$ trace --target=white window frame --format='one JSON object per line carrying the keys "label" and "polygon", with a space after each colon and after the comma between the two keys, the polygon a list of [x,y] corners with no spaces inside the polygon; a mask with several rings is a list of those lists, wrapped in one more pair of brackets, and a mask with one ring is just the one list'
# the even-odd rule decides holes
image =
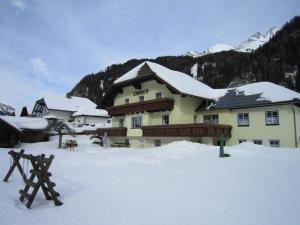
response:
{"label": "white window frame", "polygon": [[237,143],[240,144],[244,142],[247,142],[247,139],[239,139],[238,138]]}
{"label": "white window frame", "polygon": [[[269,142],[269,146],[272,147],[280,147],[280,140],[278,139],[270,139]],[[278,142],[278,145],[271,144],[271,142],[276,142],[274,141]]]}
{"label": "white window frame", "polygon": [[[169,125],[169,116],[168,114],[165,114],[161,116],[161,124],[164,125]],[[167,117],[168,119],[167,118],[167,123],[164,122],[164,117]]]}
{"label": "white window frame", "polygon": [[140,129],[143,125],[143,116],[135,116],[131,117],[131,129]]}
{"label": "white window frame", "polygon": [[[156,92],[155,95],[155,99],[159,99],[162,98],[162,92]],[[161,96],[158,96],[159,95]]]}
{"label": "white window frame", "polygon": [[[253,139],[253,143],[259,145],[263,145],[263,140],[261,139]],[[258,141],[262,143],[260,144],[254,143]]]}
{"label": "white window frame", "polygon": [[[237,123],[238,127],[249,127],[250,125],[249,113],[245,113],[243,112],[241,113],[237,113]],[[245,117],[247,114],[247,118]]]}
{"label": "white window frame", "polygon": [[[203,123],[212,124],[219,124],[219,115],[217,114],[211,114],[209,115],[203,115]],[[204,118],[207,117],[206,119]]]}
{"label": "white window frame", "polygon": [[139,102],[144,102],[144,96],[142,95],[140,96],[139,97]]}
{"label": "white window frame", "polygon": [[[274,110],[270,111],[266,111],[265,114],[265,124],[266,126],[279,125],[279,111],[277,110]],[[278,115],[276,116],[272,115],[275,113]]]}

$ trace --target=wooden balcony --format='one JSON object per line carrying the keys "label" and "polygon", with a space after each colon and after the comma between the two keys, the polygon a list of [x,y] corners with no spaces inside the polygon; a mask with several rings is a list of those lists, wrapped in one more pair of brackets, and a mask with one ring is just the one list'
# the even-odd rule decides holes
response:
{"label": "wooden balcony", "polygon": [[96,131],[98,135],[103,136],[104,136],[105,132],[107,133],[107,136],[127,136],[127,128],[125,127],[114,127],[110,128],[98,128]]}
{"label": "wooden balcony", "polygon": [[116,106],[111,107],[107,109],[109,115],[112,116],[118,116],[132,113],[141,112],[155,112],[159,111],[172,110],[174,105],[174,99],[166,98],[159,98],[161,99],[157,99],[140,102],[133,103]]}
{"label": "wooden balcony", "polygon": [[193,124],[183,124],[163,125],[143,126],[142,128],[143,136],[148,137],[218,137],[222,134],[226,137],[230,137],[231,135],[231,131],[232,127],[230,125],[214,124],[195,123]]}

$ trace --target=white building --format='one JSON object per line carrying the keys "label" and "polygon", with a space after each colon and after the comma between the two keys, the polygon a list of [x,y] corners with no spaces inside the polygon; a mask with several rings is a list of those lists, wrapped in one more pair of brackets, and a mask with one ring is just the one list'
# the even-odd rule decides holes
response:
{"label": "white building", "polygon": [[96,104],[87,98],[71,96],[70,98],[63,96],[55,94],[49,94],[41,99],[37,100],[35,104],[33,109],[32,114],[38,117],[42,117],[47,118],[51,117],[68,122],[75,122],[78,124],[91,124],[106,123],[110,120],[107,111],[100,109],[96,109]]}

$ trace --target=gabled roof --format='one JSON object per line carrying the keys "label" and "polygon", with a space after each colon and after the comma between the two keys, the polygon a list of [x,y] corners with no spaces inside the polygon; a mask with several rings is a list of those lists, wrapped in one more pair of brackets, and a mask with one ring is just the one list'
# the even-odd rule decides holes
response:
{"label": "gabled roof", "polygon": [[115,80],[114,84],[119,85],[123,83],[131,83],[140,78],[152,75],[153,76],[158,78],[174,89],[181,93],[207,99],[216,99],[222,95],[224,91],[216,91],[207,85],[201,82],[196,80],[190,76],[181,72],[171,70],[165,67],[155,63],[147,61],[145,61],[122,76]]}
{"label": "gabled roof", "polygon": [[43,130],[47,128],[48,127],[48,123],[46,119],[40,118],[23,117],[7,116],[0,116],[0,121],[4,121],[4,122],[12,127],[18,131],[21,132],[24,130]]}
{"label": "gabled roof", "polygon": [[54,94],[48,94],[43,98],[39,101],[43,100],[46,105],[48,109],[57,110],[68,111],[75,112],[79,110],[94,108],[96,108],[96,104],[87,98],[71,96],[70,98],[65,97],[65,96]]}

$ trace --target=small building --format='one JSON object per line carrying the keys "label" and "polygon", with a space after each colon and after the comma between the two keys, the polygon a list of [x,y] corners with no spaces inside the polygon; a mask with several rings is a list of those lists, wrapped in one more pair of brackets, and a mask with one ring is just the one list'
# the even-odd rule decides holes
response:
{"label": "small building", "polygon": [[83,109],[85,110],[80,110],[72,114],[72,118],[74,119],[74,122],[81,124],[103,124],[108,123],[110,122],[109,118],[108,113],[106,110],[100,109]]}
{"label": "small building", "polygon": [[87,98],[72,96],[68,98],[68,97],[63,96],[55,94],[49,94],[41,99],[37,100],[34,106],[32,113],[34,116],[42,118],[55,118],[59,120],[62,120],[66,122],[79,122],[82,124],[92,124],[103,123],[107,123],[109,118],[106,110],[102,110],[96,109],[96,104]]}
{"label": "small building", "polygon": [[108,137],[109,144],[127,145],[141,147],[158,146],[179,140],[185,140],[218,146],[221,134],[225,137],[226,145],[232,145],[246,141],[276,147],[299,147],[300,137],[300,94],[278,85],[268,82],[261,82],[250,84],[235,88],[221,89],[214,89],[183,73],[171,70],[158,64],[146,61],[131,70],[116,80],[110,90],[105,96],[103,104],[107,104],[106,99],[114,99],[113,106],[107,108],[109,114],[112,118],[112,128],[100,128],[96,131],[103,135],[105,133]]}
{"label": "small building", "polygon": [[49,140],[48,127],[48,123],[46,119],[40,118],[21,117],[7,116],[0,116],[0,147],[13,147],[17,145],[21,142],[28,143],[40,142]]}

